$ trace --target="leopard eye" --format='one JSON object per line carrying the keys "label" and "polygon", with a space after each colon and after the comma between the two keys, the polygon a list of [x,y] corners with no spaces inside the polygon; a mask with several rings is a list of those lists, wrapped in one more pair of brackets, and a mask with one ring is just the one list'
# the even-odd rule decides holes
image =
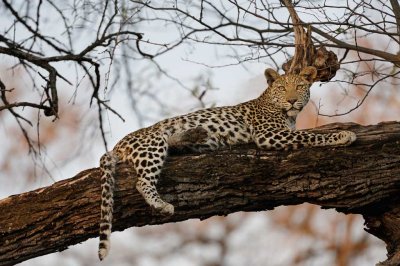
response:
{"label": "leopard eye", "polygon": [[279,88],[278,86],[279,90],[286,91],[286,87],[284,86],[279,86]]}
{"label": "leopard eye", "polygon": [[296,90],[300,90],[303,89],[304,85],[297,85]]}

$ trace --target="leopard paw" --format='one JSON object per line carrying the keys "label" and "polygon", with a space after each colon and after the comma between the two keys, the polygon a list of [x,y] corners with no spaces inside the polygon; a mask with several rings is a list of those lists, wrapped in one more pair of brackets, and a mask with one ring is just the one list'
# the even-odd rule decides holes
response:
{"label": "leopard paw", "polygon": [[354,132],[350,131],[340,131],[338,134],[338,138],[337,143],[338,145],[347,146],[354,142],[356,139],[356,134]]}

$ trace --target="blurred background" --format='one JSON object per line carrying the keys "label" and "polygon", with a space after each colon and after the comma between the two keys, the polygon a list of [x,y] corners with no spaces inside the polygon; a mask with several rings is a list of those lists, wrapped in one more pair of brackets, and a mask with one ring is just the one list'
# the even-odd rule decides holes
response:
{"label": "blurred background", "polygon": [[[0,7],[0,79],[4,86],[0,111],[0,198],[38,188],[75,175],[82,170],[98,166],[98,161],[102,154],[128,133],[166,118],[207,107],[236,104],[257,97],[267,86],[262,72],[268,67],[278,69],[293,54],[293,39],[286,9],[279,1],[161,1],[157,3],[138,1],[71,0],[67,1],[3,1]],[[304,204],[298,206],[283,206],[267,212],[230,214],[226,217],[213,217],[203,221],[193,220],[172,224],[134,228],[112,234],[113,247],[110,254],[101,265],[192,265],[196,266],[231,265],[372,265],[385,259],[386,250],[383,242],[363,231],[363,217],[356,215],[345,215],[332,210],[321,210],[319,206]],[[395,55],[399,52],[399,35],[391,1],[376,1],[374,6],[364,1],[299,1],[294,3],[300,18],[335,38],[329,41],[322,35],[314,35],[316,45],[324,44],[338,55],[342,67],[330,82],[314,84],[311,90],[311,101],[298,117],[297,129],[308,128],[334,122],[354,122],[366,125],[400,118],[399,69],[392,62],[376,55],[376,50]],[[97,257],[98,239],[92,239],[61,252],[32,259],[20,265],[100,265]],[[41,58],[57,71],[58,116],[45,116],[42,109],[23,104],[18,107],[9,103],[33,103],[43,107],[54,102],[49,68],[19,54],[6,54],[5,49],[18,50]],[[335,40],[354,45],[344,49]],[[369,48],[368,53],[360,53],[356,47]]]}

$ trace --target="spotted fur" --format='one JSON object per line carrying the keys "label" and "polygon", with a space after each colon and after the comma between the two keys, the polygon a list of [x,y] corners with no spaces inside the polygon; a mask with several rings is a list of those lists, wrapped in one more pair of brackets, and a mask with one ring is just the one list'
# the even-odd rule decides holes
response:
{"label": "spotted fur", "polygon": [[[117,143],[113,150],[103,155],[100,161],[100,166],[103,172],[101,181],[102,187],[99,256],[101,261],[109,252],[112,221],[114,177],[115,166],[116,162],[130,162],[134,166],[138,178],[136,187],[149,206],[163,214],[170,215],[174,214],[174,206],[162,200],[157,192],[156,185],[169,148],[182,142],[190,148],[199,151],[208,150],[214,150],[221,147],[244,143],[255,142],[258,147],[268,149],[293,149],[306,146],[348,145],[355,141],[356,135],[349,131],[342,131],[337,133],[319,134],[294,130],[294,126],[297,115],[309,100],[310,93],[309,89],[316,75],[316,68],[307,66],[300,74],[289,74],[280,76],[277,72],[268,68],[265,73],[269,86],[258,98],[235,106],[220,107],[205,109],[161,121],[152,126],[130,133]],[[185,134],[190,131],[200,129],[207,133],[205,137],[193,142],[187,141]]]}

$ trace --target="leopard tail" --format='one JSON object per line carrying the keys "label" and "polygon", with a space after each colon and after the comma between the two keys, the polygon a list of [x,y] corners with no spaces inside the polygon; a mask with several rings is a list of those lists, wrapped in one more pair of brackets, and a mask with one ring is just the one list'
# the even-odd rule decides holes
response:
{"label": "leopard tail", "polygon": [[110,238],[112,226],[113,208],[113,202],[114,182],[115,184],[114,176],[116,164],[120,159],[112,152],[108,152],[101,157],[100,162],[100,167],[102,171],[101,184],[102,191],[101,196],[101,214],[99,236],[100,239],[98,253],[99,259],[102,260],[106,257],[110,249]]}

